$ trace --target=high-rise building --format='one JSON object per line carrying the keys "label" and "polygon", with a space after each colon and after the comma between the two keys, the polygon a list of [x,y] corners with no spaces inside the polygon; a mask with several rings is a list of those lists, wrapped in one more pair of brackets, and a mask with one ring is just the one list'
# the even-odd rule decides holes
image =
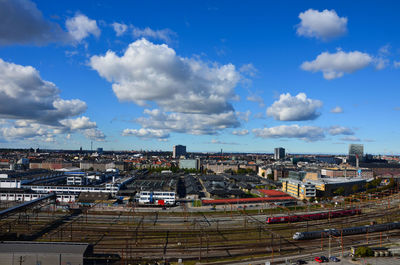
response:
{"label": "high-rise building", "polygon": [[362,144],[350,144],[349,147],[349,153],[348,162],[353,165],[354,165],[358,168],[360,160],[361,161],[363,161],[363,156],[364,152],[363,151],[364,149]]}
{"label": "high-rise building", "polygon": [[363,144],[350,144],[349,147],[349,157],[355,156],[358,155],[359,159],[362,159],[363,157],[364,149]]}
{"label": "high-rise building", "polygon": [[275,148],[274,151],[274,159],[277,160],[284,159],[285,157],[285,149],[281,147],[277,147],[279,148]]}
{"label": "high-rise building", "polygon": [[185,156],[186,154],[186,146],[180,145],[176,145],[174,146],[173,147],[173,158],[178,158],[182,156]]}

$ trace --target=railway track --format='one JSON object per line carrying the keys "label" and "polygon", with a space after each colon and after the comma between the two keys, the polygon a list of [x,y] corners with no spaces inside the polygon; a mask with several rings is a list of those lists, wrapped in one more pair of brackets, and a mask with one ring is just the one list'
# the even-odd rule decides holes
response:
{"label": "railway track", "polygon": [[[328,239],[324,238],[311,241],[304,241],[300,244],[292,239],[292,235],[296,231],[318,230],[325,227],[333,227],[337,228],[365,224],[371,220],[382,220],[389,218],[400,220],[398,206],[378,205],[374,204],[362,214],[353,216],[341,217],[330,220],[317,220],[287,224],[265,224],[266,214],[251,214],[244,212],[238,212],[232,216],[228,214],[197,214],[182,216],[154,213],[142,213],[134,212],[109,215],[93,214],[84,212],[71,219],[66,219],[55,229],[41,236],[40,241],[61,241],[70,240],[94,244],[94,253],[112,253],[119,254],[123,259],[132,261],[147,260],[175,259],[179,258],[195,260],[213,260],[221,258],[233,258],[237,257],[291,255],[326,250],[328,243]],[[11,230],[20,233],[34,233],[66,215],[63,213],[47,213],[39,212],[34,217],[18,223],[18,218],[8,218],[0,222],[0,232]],[[391,231],[386,233],[370,233],[367,240],[366,235],[343,236],[343,242],[335,240],[332,244],[332,248],[341,248],[342,242],[344,248],[358,243],[386,241],[391,239],[400,237],[399,231]]]}

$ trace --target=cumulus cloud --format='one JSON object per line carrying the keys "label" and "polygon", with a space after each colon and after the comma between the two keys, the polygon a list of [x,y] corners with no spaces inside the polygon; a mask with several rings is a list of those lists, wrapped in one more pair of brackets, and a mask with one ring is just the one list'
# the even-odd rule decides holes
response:
{"label": "cumulus cloud", "polygon": [[235,112],[230,100],[234,100],[238,98],[234,90],[240,79],[241,75],[232,64],[221,65],[217,63],[204,62],[197,58],[186,58],[178,56],[173,49],[164,44],[160,45],[154,44],[145,39],[141,39],[130,44],[123,55],[119,56],[111,50],[104,55],[91,57],[90,62],[91,67],[112,84],[113,91],[120,101],[130,101],[142,106],[156,105],[156,108],[143,110],[145,115],[134,120],[146,130],[161,130],[167,133],[172,132],[194,134],[216,134],[221,130],[228,128],[235,128],[240,126],[239,119],[248,120],[251,112]]}
{"label": "cumulus cloud", "polygon": [[177,34],[173,31],[169,29],[154,30],[148,27],[141,29],[137,27],[133,26],[133,28],[132,33],[135,38],[143,38],[158,39],[166,42],[167,43],[171,42],[173,37],[175,37]]}
{"label": "cumulus cloud", "polygon": [[368,54],[357,51],[349,52],[345,52],[340,50],[335,53],[324,52],[317,56],[316,60],[310,61],[306,61],[301,65],[301,69],[308,71],[315,72],[321,71],[325,79],[329,80],[342,77],[346,73],[352,73],[365,67],[369,65],[374,59]]}
{"label": "cumulus cloud", "polygon": [[[24,66],[6,62],[0,59],[0,118],[14,121],[11,125],[9,122],[3,126],[1,133],[4,138],[11,139],[29,138],[46,136],[46,138],[53,138],[52,134],[61,134],[74,131],[78,131],[83,133],[86,129],[98,130],[95,122],[90,121],[89,118],[84,116],[73,119],[71,118],[81,114],[86,111],[87,107],[86,103],[78,99],[71,99],[69,100],[60,98],[60,92],[54,83],[42,79],[38,71],[34,68],[30,66]],[[99,136],[103,133],[96,132]]]}
{"label": "cumulus cloud", "polygon": [[36,4],[28,0],[0,0],[0,45],[21,44],[28,44],[33,43],[38,45],[42,45],[51,42],[66,40],[67,35],[58,24],[45,20],[40,10],[37,9]]}
{"label": "cumulus cloud", "polygon": [[234,135],[240,136],[244,136],[249,134],[249,131],[246,129],[242,129],[244,130],[235,130],[231,133]]}
{"label": "cumulus cloud", "polygon": [[343,109],[339,106],[337,106],[329,111],[332,113],[337,113],[335,114],[342,113],[343,113]]}
{"label": "cumulus cloud", "polygon": [[55,125],[59,124],[59,120],[78,115],[84,112],[87,108],[86,103],[78,99],[66,100],[60,98],[58,89],[54,83],[48,81],[42,80],[37,70],[30,66],[23,66],[6,62],[0,59],[0,117],[10,119],[24,119],[35,120],[41,123]]}
{"label": "cumulus cloud", "polygon": [[114,22],[112,25],[115,32],[116,32],[116,36],[121,36],[127,31],[128,27],[126,24]]}
{"label": "cumulus cloud", "polygon": [[105,141],[106,136],[104,134],[102,131],[96,128],[93,128],[84,130],[83,131],[82,133],[88,138],[95,141]]}
{"label": "cumulus cloud", "polygon": [[217,134],[218,131],[228,128],[235,128],[240,126],[240,122],[238,121],[237,117],[233,111],[217,114],[197,114],[175,113],[165,113],[158,109],[149,110],[147,109],[143,112],[149,116],[145,117],[140,117],[135,120],[145,128],[160,130],[163,130],[169,132],[185,133],[197,135],[210,135]]}
{"label": "cumulus cloud", "polygon": [[132,101],[141,106],[145,106],[150,102],[154,102],[164,110],[185,113],[213,114],[232,111],[234,107],[227,101],[235,98],[234,88],[240,79],[240,75],[232,64],[221,65],[215,64],[209,64],[197,59],[179,57],[174,50],[165,45],[156,45],[144,39],[140,39],[130,44],[123,56],[119,57],[116,53],[109,51],[103,56],[93,56],[90,60],[91,67],[113,84],[112,89],[120,101]]}
{"label": "cumulus cloud", "polygon": [[265,107],[265,104],[263,98],[257,95],[249,95],[246,99],[249,101],[258,103],[260,107]]}
{"label": "cumulus cloud", "polygon": [[313,126],[309,126],[289,125],[291,126],[284,125],[273,127],[268,128],[256,129],[252,130],[256,137],[265,138],[293,138],[300,139],[306,141],[315,141],[323,139],[325,136],[323,128]]}
{"label": "cumulus cloud", "polygon": [[17,123],[13,126],[0,128],[0,132],[4,138],[9,140],[12,139],[20,139],[33,138],[39,136],[45,136],[49,134],[49,132],[44,128],[38,124],[33,123],[19,124]]}
{"label": "cumulus cloud", "polygon": [[275,120],[286,121],[296,121],[313,120],[319,117],[320,113],[316,110],[322,106],[322,101],[307,98],[306,93],[300,93],[296,96],[292,96],[288,93],[286,94],[281,94],[279,100],[274,102],[267,110],[267,115],[274,117]]}
{"label": "cumulus cloud", "polygon": [[135,136],[143,138],[167,138],[169,137],[169,133],[163,130],[147,129],[142,128],[140,129],[124,129],[122,133],[123,136]]}
{"label": "cumulus cloud", "polygon": [[41,124],[31,120],[7,120],[7,123],[0,128],[0,135],[7,140],[13,140],[36,139],[40,141],[51,142],[55,142],[55,136],[62,134],[66,134],[66,139],[71,139],[71,133],[79,132],[91,140],[102,141],[106,138],[103,132],[98,129],[96,123],[91,121],[88,117],[83,116],[75,119],[69,119],[60,121],[60,125],[55,126],[46,124]]}
{"label": "cumulus cloud", "polygon": [[355,133],[350,128],[339,126],[331,126],[328,131],[330,135],[352,135]]}
{"label": "cumulus cloud", "polygon": [[77,130],[82,130],[87,129],[96,128],[97,126],[96,122],[90,121],[90,119],[88,117],[84,116],[73,119],[68,119],[60,121],[60,123],[70,130],[72,131]]}
{"label": "cumulus cloud", "polygon": [[66,24],[67,29],[70,35],[75,41],[79,42],[90,35],[95,35],[93,36],[99,37],[101,33],[100,29],[98,28],[96,20],[89,19],[88,17],[82,14],[76,14],[74,17],[67,19]]}
{"label": "cumulus cloud", "polygon": [[297,26],[297,32],[298,36],[313,37],[324,40],[328,40],[334,38],[344,35],[347,31],[347,25],[348,19],[345,17],[339,17],[335,10],[328,10],[326,9],[321,12],[317,10],[312,9],[308,9],[308,10],[299,14],[299,17],[301,21]]}

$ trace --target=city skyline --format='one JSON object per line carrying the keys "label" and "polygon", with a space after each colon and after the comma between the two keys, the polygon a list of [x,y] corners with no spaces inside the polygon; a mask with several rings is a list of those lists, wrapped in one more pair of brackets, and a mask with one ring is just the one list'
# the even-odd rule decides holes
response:
{"label": "city skyline", "polygon": [[228,152],[273,152],[275,147],[282,146],[289,153],[305,153],[346,154],[350,143],[364,144],[366,154],[399,154],[400,142],[396,139],[398,128],[396,121],[400,110],[398,85],[400,66],[400,30],[397,26],[400,4],[392,1],[366,2],[362,6],[344,1],[310,1],[306,4],[289,2],[271,3],[253,1],[244,3],[223,1],[209,2],[180,2],[168,3],[163,1],[129,2],[85,1],[85,3],[19,0],[0,2],[0,135],[0,148],[13,148],[86,149],[102,147],[106,150],[172,150],[173,145],[181,144],[188,147],[188,152],[218,152],[221,148]]}

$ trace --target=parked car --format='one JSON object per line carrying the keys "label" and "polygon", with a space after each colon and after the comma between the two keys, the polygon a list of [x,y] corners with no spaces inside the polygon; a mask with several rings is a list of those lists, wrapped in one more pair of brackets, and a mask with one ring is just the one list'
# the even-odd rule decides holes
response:
{"label": "parked car", "polygon": [[323,263],[323,260],[319,257],[315,257],[314,260],[319,263]]}
{"label": "parked car", "polygon": [[329,262],[329,259],[327,257],[323,256],[320,257],[323,262]]}
{"label": "parked car", "polygon": [[340,259],[336,258],[338,257],[332,256],[330,257],[330,261],[336,262],[340,262]]}
{"label": "parked car", "polygon": [[301,265],[306,264],[308,263],[304,260],[299,259],[299,260],[296,261],[296,265]]}

